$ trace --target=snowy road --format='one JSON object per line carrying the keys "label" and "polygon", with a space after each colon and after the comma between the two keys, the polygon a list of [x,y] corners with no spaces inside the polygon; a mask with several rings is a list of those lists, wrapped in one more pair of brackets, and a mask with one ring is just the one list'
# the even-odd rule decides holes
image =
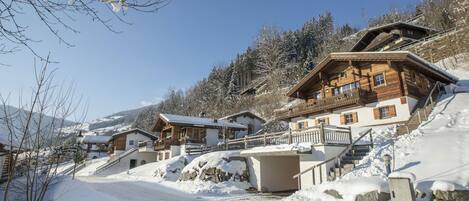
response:
{"label": "snowy road", "polygon": [[76,180],[72,180],[68,179],[61,182],[50,193],[47,200],[54,200],[81,201],[85,200],[90,201],[168,201],[182,201],[180,200],[196,201],[205,200],[204,198],[160,185],[156,183],[150,183],[142,181],[125,181],[100,177],[77,177]]}
{"label": "snowy road", "polygon": [[189,194],[179,191],[160,185],[154,183],[150,183],[139,181],[121,181],[107,178],[97,177],[80,177],[79,180],[88,184],[95,190],[102,193],[107,194],[111,196],[116,198],[116,200],[128,201],[128,200],[151,201],[172,201],[189,200],[187,201],[203,200],[202,198]]}

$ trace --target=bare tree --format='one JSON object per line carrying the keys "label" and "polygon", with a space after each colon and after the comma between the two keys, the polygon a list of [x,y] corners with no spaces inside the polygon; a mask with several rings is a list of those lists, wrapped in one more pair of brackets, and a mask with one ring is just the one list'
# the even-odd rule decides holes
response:
{"label": "bare tree", "polygon": [[9,141],[9,153],[11,162],[6,183],[2,186],[3,194],[3,200],[17,200],[38,201],[43,200],[46,193],[51,182],[55,181],[57,174],[57,169],[60,163],[67,159],[66,154],[62,151],[71,147],[76,143],[64,143],[68,136],[63,133],[63,129],[67,126],[67,119],[71,117],[79,107],[81,98],[76,97],[73,85],[67,87],[62,83],[58,83],[54,82],[54,70],[48,70],[49,57],[45,57],[44,66],[39,68],[35,68],[35,85],[31,94],[31,99],[24,102],[23,96],[19,98],[19,109],[15,111],[8,109],[9,97],[0,96],[2,101],[3,113],[1,119],[1,123],[7,128]]}
{"label": "bare tree", "polygon": [[[80,32],[72,26],[73,22],[81,16],[86,17],[101,24],[112,32],[119,32],[113,26],[112,20],[115,19],[120,22],[129,23],[124,20],[123,16],[130,10],[141,12],[156,12],[163,6],[167,4],[167,0],[0,0],[0,42],[0,53],[9,53],[17,51],[21,47],[28,49],[36,56],[44,60],[45,58],[38,54],[30,44],[39,40],[33,38],[28,35],[29,23],[38,20],[61,42],[69,46],[74,46],[64,39],[61,30],[66,30],[75,33]],[[34,19],[26,20],[21,20],[19,16],[32,17]]]}

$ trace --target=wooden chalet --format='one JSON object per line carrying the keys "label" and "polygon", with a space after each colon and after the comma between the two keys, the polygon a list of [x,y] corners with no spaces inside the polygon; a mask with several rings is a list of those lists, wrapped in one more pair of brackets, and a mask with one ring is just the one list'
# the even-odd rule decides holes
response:
{"label": "wooden chalet", "polygon": [[408,23],[404,22],[396,22],[377,27],[370,28],[353,47],[350,52],[357,52],[380,51],[390,51],[398,49],[403,46],[431,35],[437,32],[436,30],[426,27]]}
{"label": "wooden chalet", "polygon": [[336,125],[353,125],[362,126],[384,124],[406,121],[409,117],[413,109],[422,99],[426,97],[436,82],[446,84],[455,83],[457,79],[410,52],[406,51],[395,51],[391,52],[354,52],[332,53],[324,59],[296,85],[288,92],[286,96],[303,100],[296,105],[274,111],[277,119],[290,121],[292,129],[301,129],[321,123]]}
{"label": "wooden chalet", "polygon": [[163,152],[158,154],[165,154],[164,160],[171,157],[185,152],[184,148],[180,149],[180,146],[184,147],[187,144],[197,144],[207,146],[205,147],[215,146],[224,139],[233,138],[236,131],[246,130],[247,126],[227,120],[216,119],[201,117],[194,117],[170,114],[166,114],[160,113],[152,131],[160,133],[160,139],[155,147],[155,151],[161,151]]}
{"label": "wooden chalet", "polygon": [[114,154],[116,152],[122,152],[127,151],[133,148],[137,148],[139,143],[149,141],[154,141],[158,139],[158,137],[150,133],[140,129],[136,128],[132,129],[114,134],[113,134],[109,144],[110,146],[109,152],[110,154]]}

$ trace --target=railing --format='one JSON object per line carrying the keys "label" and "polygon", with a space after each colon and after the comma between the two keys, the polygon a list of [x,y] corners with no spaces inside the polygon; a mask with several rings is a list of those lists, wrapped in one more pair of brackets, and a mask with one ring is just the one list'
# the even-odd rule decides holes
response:
{"label": "railing", "polygon": [[129,155],[138,150],[137,148],[133,148],[121,154],[116,158],[115,159],[111,159],[106,163],[96,168],[96,170],[94,174],[98,174],[103,171],[110,167],[111,167],[116,164],[120,162],[121,159]]}
{"label": "railing", "polygon": [[298,178],[298,188],[301,189],[301,176],[306,173],[310,171],[312,172],[312,177],[313,185],[316,185],[316,181],[315,168],[319,168],[319,183],[322,183],[323,179],[322,168],[322,166],[334,161],[338,165],[339,169],[339,175],[341,175],[341,170],[342,172],[341,165],[341,158],[348,152],[353,148],[353,146],[357,144],[361,139],[367,135],[371,136],[370,137],[370,146],[373,147],[373,143],[372,130],[371,128],[361,134],[356,140],[351,143],[341,152],[335,156],[322,162],[315,165],[305,170],[304,170],[297,174],[293,176],[293,180],[294,179]]}
{"label": "railing", "polygon": [[166,140],[160,140],[156,143],[155,148],[155,150],[160,150],[169,149],[171,145],[180,145],[180,142],[176,140],[168,139],[164,139]]}
{"label": "railing", "polygon": [[150,140],[151,141],[147,141],[139,142],[138,144],[139,152],[143,152],[154,151],[155,147],[154,142]]}
{"label": "railing", "polygon": [[307,142],[314,144],[348,144],[352,143],[351,132],[350,127],[340,127],[324,126],[324,124],[320,124],[319,126],[311,127],[305,130],[301,131],[297,131],[281,132],[252,136],[246,136],[240,139],[228,140],[223,145],[225,150],[232,149],[245,149],[260,146],[287,144]]}
{"label": "railing", "polygon": [[277,119],[283,119],[292,117],[306,114],[335,108],[345,106],[356,104],[362,104],[362,100],[366,99],[366,91],[359,89],[354,89],[354,90],[331,97],[327,97],[322,99],[315,100],[314,102],[309,102],[303,103],[291,108],[284,110],[279,110],[275,111],[275,115]]}
{"label": "railing", "polygon": [[439,96],[441,92],[440,87],[442,87],[441,83],[437,81],[431,90],[425,101],[423,105],[419,106],[419,105],[416,106],[417,108],[412,114],[410,118],[402,125],[397,128],[397,132],[395,132],[399,135],[412,133],[411,132],[416,129],[417,129],[422,122],[427,120],[429,115],[433,109],[435,102],[435,101]]}

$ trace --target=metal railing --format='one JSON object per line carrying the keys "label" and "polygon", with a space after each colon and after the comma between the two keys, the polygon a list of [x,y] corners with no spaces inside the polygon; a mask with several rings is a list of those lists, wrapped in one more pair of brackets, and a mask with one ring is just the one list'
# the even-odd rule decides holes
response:
{"label": "metal railing", "polygon": [[313,185],[316,185],[316,177],[315,168],[319,168],[319,183],[322,183],[323,180],[322,167],[323,166],[330,162],[334,162],[338,165],[339,169],[339,175],[341,175],[342,168],[341,167],[341,158],[353,148],[353,146],[357,144],[364,136],[369,135],[370,137],[370,146],[373,147],[373,143],[372,130],[371,128],[361,134],[356,140],[351,143],[341,152],[335,156],[311,167],[307,169],[302,171],[299,173],[293,176],[293,179],[298,179],[298,188],[301,189],[301,177],[302,175],[311,171],[312,173],[312,177]]}
{"label": "metal railing", "polygon": [[253,136],[246,136],[243,138],[238,139],[228,140],[223,144],[225,150],[234,149],[246,149],[259,146],[263,146],[285,144],[289,144],[307,142],[314,144],[348,144],[352,143],[352,140],[350,127],[339,127],[325,126],[322,123],[318,126],[310,127],[304,130],[300,131],[279,132]]}

